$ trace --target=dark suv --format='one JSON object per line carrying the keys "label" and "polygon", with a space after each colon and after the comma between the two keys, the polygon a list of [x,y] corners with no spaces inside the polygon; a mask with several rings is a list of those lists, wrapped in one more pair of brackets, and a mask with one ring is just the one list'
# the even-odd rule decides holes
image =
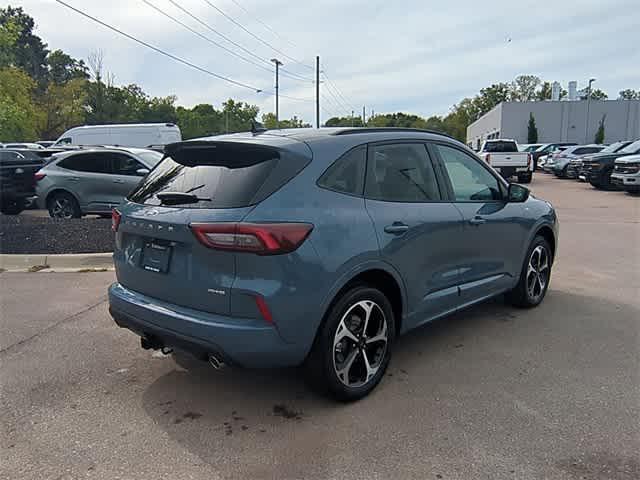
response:
{"label": "dark suv", "polygon": [[113,227],[117,233],[114,257],[118,281],[109,288],[110,310],[117,324],[141,335],[143,348],[186,351],[218,368],[225,363],[248,367],[290,366],[305,363],[314,382],[345,401],[368,394],[383,377],[395,337],[428,322],[505,292],[512,303],[526,308],[540,304],[547,290],[557,243],[558,220],[550,203],[531,196],[525,187],[508,183],[464,145],[442,134],[404,129],[334,129],[324,128],[257,132],[214,137],[168,145],[165,157],[114,212]]}
{"label": "dark suv", "polygon": [[14,215],[21,213],[35,196],[35,182],[34,175],[44,163],[43,159],[32,150],[0,149],[0,210],[3,214]]}
{"label": "dark suv", "polygon": [[603,189],[607,190],[615,188],[611,181],[611,176],[614,170],[615,162],[617,158],[640,153],[640,140],[637,140],[620,150],[614,153],[602,153],[594,155],[583,162],[583,167],[582,172],[588,182],[593,186],[599,189]]}

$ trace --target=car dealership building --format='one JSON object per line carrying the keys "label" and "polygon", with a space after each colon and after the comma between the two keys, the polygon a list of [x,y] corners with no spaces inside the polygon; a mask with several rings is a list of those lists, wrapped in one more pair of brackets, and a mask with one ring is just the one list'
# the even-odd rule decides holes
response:
{"label": "car dealership building", "polygon": [[560,101],[502,102],[467,127],[467,143],[471,148],[479,149],[484,140],[496,138],[506,138],[513,139],[520,143],[528,143],[528,125],[530,114],[534,116],[538,132],[538,143],[573,142],[580,144],[588,144],[593,142],[600,123],[604,117],[605,142],[610,143],[620,140],[631,140],[640,138],[640,100],[564,100]]}

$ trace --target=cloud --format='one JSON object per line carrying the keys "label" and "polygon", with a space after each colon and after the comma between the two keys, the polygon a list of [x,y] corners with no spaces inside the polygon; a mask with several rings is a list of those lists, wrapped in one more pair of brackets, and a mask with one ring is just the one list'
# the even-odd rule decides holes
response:
{"label": "cloud", "polygon": [[[565,84],[570,80],[586,81],[591,76],[598,78],[596,85],[614,98],[622,88],[640,88],[637,70],[640,60],[637,44],[640,15],[636,0],[582,0],[578,9],[573,3],[547,0],[496,0],[481,5],[477,1],[464,0],[436,6],[432,2],[366,0],[309,2],[241,0],[208,0],[280,52],[272,50],[221,15],[204,0],[183,0],[177,2],[211,27],[261,58],[266,71],[232,56],[167,19],[140,0],[65,0],[70,4],[148,42],[210,70],[266,91],[260,94],[233,86],[170,60],[92,22],[50,0],[22,0],[23,8],[36,19],[38,34],[51,46],[83,59],[96,48],[105,52],[105,65],[119,83],[137,83],[152,95],[177,95],[179,104],[211,103],[217,105],[231,97],[258,105],[262,111],[273,111],[273,77],[268,60],[276,56],[284,62],[285,71],[311,79],[313,70],[295,61],[312,66],[318,53],[329,78],[342,95],[323,83],[323,119],[334,114],[360,113],[363,104],[379,113],[402,110],[427,116],[446,113],[451,105],[493,83],[510,80],[520,73],[529,73]],[[201,33],[244,56],[249,56],[177,9],[169,0],[148,0]],[[315,95],[314,83],[281,77],[281,94],[311,100]],[[310,122],[315,118],[314,103],[280,98],[281,116],[297,115]],[[256,18],[269,25],[278,35],[266,28]],[[237,7],[241,4],[251,15]]]}

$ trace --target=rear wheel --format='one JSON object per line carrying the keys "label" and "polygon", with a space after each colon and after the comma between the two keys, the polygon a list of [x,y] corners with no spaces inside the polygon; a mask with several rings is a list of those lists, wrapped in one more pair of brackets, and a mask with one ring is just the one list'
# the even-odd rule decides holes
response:
{"label": "rear wheel", "polygon": [[24,199],[8,198],[10,199],[2,199],[0,203],[0,212],[6,215],[16,215],[20,213],[25,209],[26,205]]}
{"label": "rear wheel", "polygon": [[357,286],[343,294],[331,308],[324,323],[321,327],[307,362],[307,369],[314,386],[342,401],[353,401],[368,395],[382,379],[391,358],[391,345],[395,337],[394,316],[390,302],[383,293],[376,289],[366,286]]}
{"label": "rear wheel", "polygon": [[507,301],[516,306],[524,308],[530,308],[539,305],[545,297],[549,284],[553,259],[553,255],[549,244],[545,238],[537,235],[529,248],[519,281],[515,288],[506,295]]}
{"label": "rear wheel", "polygon": [[81,218],[81,211],[77,201],[70,193],[64,192],[57,192],[52,195],[48,202],[48,207],[49,213],[52,218],[63,218],[67,219],[72,218]]}
{"label": "rear wheel", "polygon": [[527,184],[531,182],[533,176],[532,172],[528,172],[530,173],[518,174],[517,179],[518,177],[518,183]]}

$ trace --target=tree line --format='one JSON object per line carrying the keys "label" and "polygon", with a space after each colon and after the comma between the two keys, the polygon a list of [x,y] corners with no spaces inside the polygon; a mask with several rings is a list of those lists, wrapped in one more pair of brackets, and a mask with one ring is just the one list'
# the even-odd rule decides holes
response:
{"label": "tree line", "polygon": [[[221,133],[248,130],[259,117],[260,110],[257,106],[231,99],[222,102],[218,109],[211,104],[201,104],[188,108],[176,104],[178,98],[173,95],[163,97],[149,96],[138,84],[116,85],[114,76],[105,69],[102,52],[94,52],[87,60],[76,59],[61,50],[52,50],[34,33],[35,21],[21,8],[8,7],[0,9],[0,141],[26,141],[40,139],[55,139],[67,129],[82,124],[169,122],[179,126],[185,139]],[[551,83],[533,75],[520,75],[510,83],[501,82],[482,89],[473,97],[463,99],[452,107],[447,115],[424,118],[420,116],[401,112],[375,115],[367,119],[356,117],[333,117],[326,121],[325,126],[407,127],[440,130],[465,142],[467,126],[503,101],[547,100],[551,98]],[[290,119],[280,119],[279,128],[298,128],[311,126],[295,116]],[[274,129],[278,124],[273,113],[265,113],[260,117],[265,127]],[[640,90],[627,89],[620,92],[619,99],[640,99]],[[607,99],[607,93],[595,88],[591,93],[592,99]],[[563,90],[560,96],[566,96],[567,92]]]}

